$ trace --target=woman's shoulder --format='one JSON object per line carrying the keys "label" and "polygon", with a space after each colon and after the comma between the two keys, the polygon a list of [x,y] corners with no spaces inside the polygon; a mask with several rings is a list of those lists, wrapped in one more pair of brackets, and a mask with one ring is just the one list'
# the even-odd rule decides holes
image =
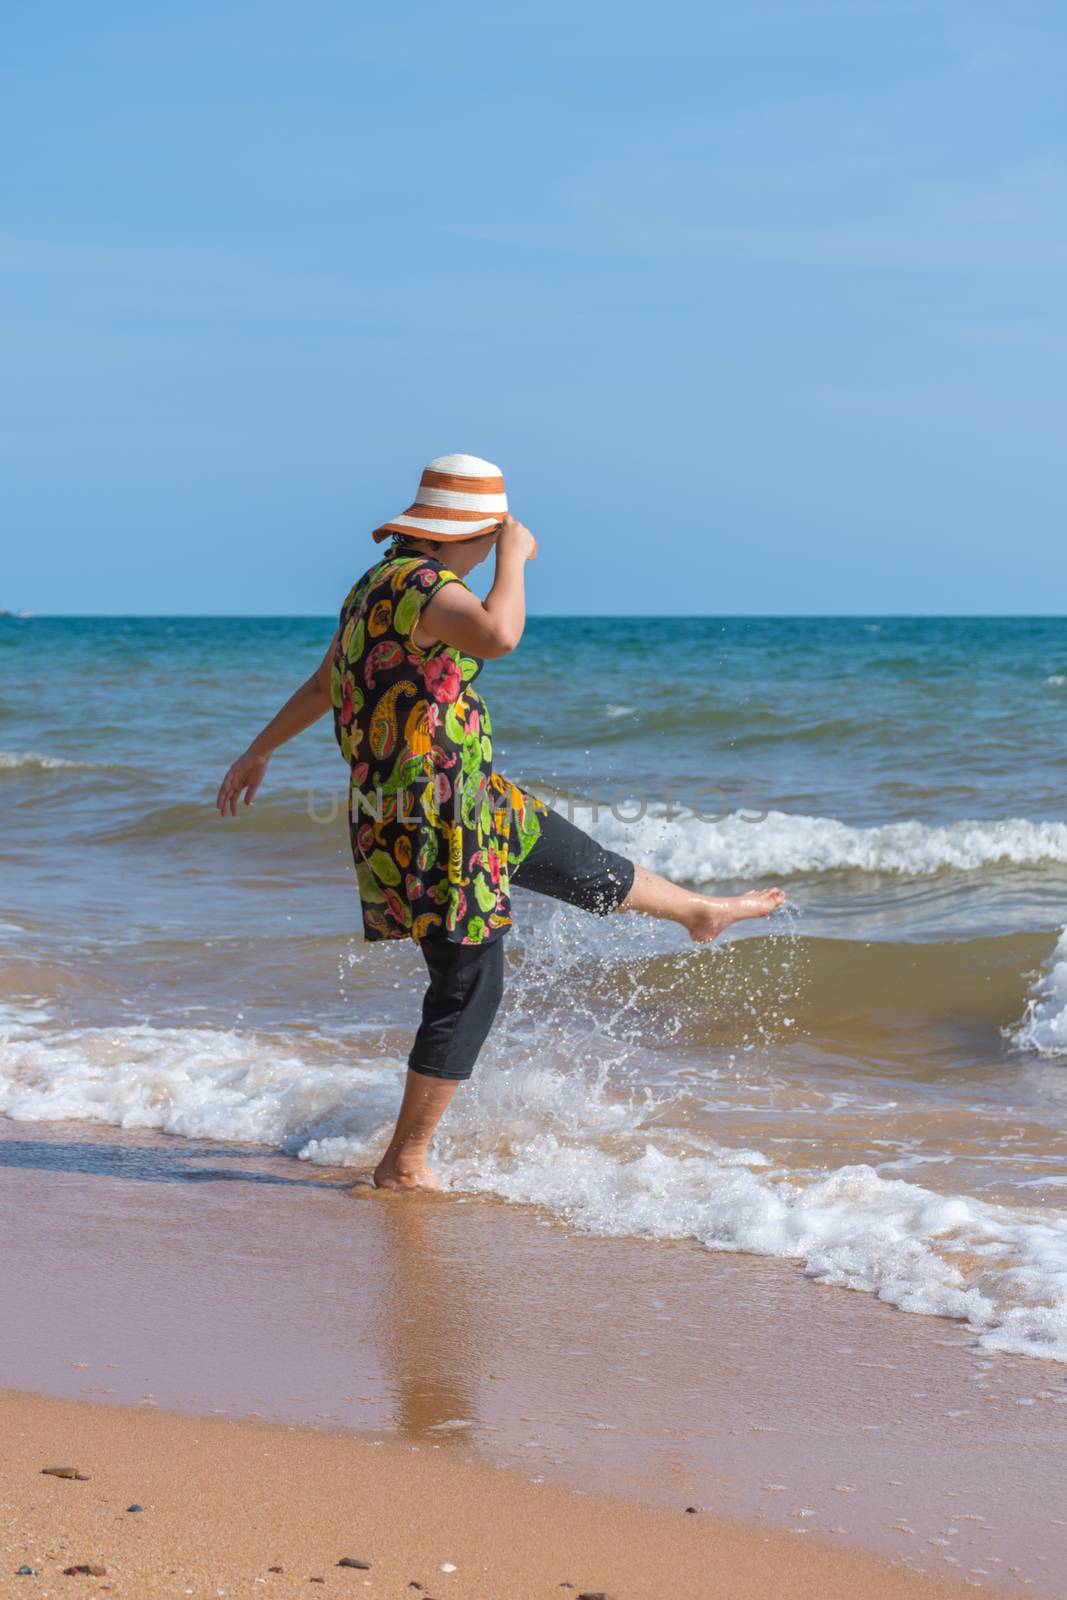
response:
{"label": "woman's shoulder", "polygon": [[446,583],[464,583],[463,579],[437,558],[416,553],[385,557],[363,574],[350,589],[342,607],[342,617],[359,610],[369,610],[378,599],[391,597],[395,601],[406,593],[413,592],[426,599]]}
{"label": "woman's shoulder", "polygon": [[416,553],[412,555],[402,555],[392,563],[389,579],[392,588],[397,593],[410,589],[425,591],[438,588],[445,582],[462,582],[464,581],[443,562],[437,558]]}
{"label": "woman's shoulder", "polygon": [[359,606],[368,589],[372,571],[367,571],[350,588],[343,601],[340,610],[342,620],[352,614]]}

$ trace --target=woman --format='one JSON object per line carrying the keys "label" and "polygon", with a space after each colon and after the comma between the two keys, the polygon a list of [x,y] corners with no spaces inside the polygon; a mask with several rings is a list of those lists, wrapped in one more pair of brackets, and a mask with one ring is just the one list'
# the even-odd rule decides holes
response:
{"label": "woman", "polygon": [[[359,580],[344,601],[337,630],[319,668],[233,764],[219,788],[219,814],[236,816],[239,797],[251,805],[273,750],[333,709],[335,735],[351,770],[349,825],[367,940],[413,938],[427,963],[429,980],[395,1132],[373,1178],[378,1187],[398,1190],[439,1186],[426,1160],[433,1135],[459,1083],[469,1077],[503,995],[503,936],[511,925],[510,888],[514,883],[603,915],[629,910],[679,922],[698,943],[712,940],[736,920],[766,916],[784,901],[778,888],[718,899],[683,889],[610,851],[527,793],[504,781],[493,769],[490,718],[474,682],[486,658],[500,658],[517,648],[525,623],[524,568],[538,551],[530,531],[510,516],[500,468],[475,456],[450,455],[434,459],[424,471],[415,504],[374,531],[375,541],[392,540],[383,558]],[[495,549],[495,582],[482,603],[464,578]]]}

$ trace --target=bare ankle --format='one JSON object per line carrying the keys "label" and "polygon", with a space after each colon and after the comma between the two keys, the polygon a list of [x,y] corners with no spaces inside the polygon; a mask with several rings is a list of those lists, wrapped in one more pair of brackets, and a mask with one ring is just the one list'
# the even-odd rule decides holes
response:
{"label": "bare ankle", "polygon": [[436,1173],[429,1167],[427,1159],[428,1147],[419,1151],[407,1146],[398,1151],[388,1150],[375,1170],[372,1178],[377,1188],[403,1189],[440,1188],[440,1181]]}

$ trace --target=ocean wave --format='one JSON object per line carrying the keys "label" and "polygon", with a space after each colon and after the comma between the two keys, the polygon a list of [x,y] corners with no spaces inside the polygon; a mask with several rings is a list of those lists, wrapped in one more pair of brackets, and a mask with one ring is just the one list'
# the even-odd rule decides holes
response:
{"label": "ocean wave", "polygon": [[772,934],[722,943],[710,961],[703,951],[688,950],[598,962],[582,973],[583,992],[605,1010],[637,1005],[642,1034],[701,1051],[791,1039],[815,1040],[823,1056],[848,1061],[850,1075],[882,1071],[890,1061],[899,1074],[961,1069],[973,1062],[989,1063],[1005,1030],[1026,1003],[1029,972],[1047,959],[1053,935],[1020,931],[995,937],[913,943]]}
{"label": "ocean wave", "polygon": [[1023,1018],[1009,1035],[1014,1046],[1020,1050],[1033,1051],[1045,1056],[1067,1056],[1067,927],[1065,927],[1053,953],[1046,971],[1033,986]]}
{"label": "ocean wave", "polygon": [[43,770],[67,769],[74,770],[106,770],[101,764],[83,761],[78,761],[29,750],[18,751],[0,750],[0,771]]}
{"label": "ocean wave", "polygon": [[[737,878],[782,878],[848,871],[924,878],[943,871],[974,872],[994,866],[1032,866],[1048,862],[1067,864],[1067,822],[1016,819],[960,821],[936,827],[908,820],[871,827],[855,827],[835,819],[774,811],[765,814],[736,812],[718,820],[710,820],[714,797],[708,799],[709,821],[684,811],[669,820],[662,805],[635,822],[625,822],[603,810],[590,829],[602,842],[669,877],[698,885]],[[587,813],[579,806],[574,819],[585,827]],[[631,808],[620,804],[623,815]]]}
{"label": "ocean wave", "polygon": [[869,717],[826,717],[743,704],[735,706],[702,703],[698,708],[684,696],[662,703],[647,703],[640,707],[620,702],[604,705],[602,718],[591,718],[586,707],[558,708],[553,728],[553,743],[564,749],[584,750],[591,746],[612,746],[630,742],[637,731],[644,742],[673,736],[691,738],[694,727],[699,726],[703,737],[731,751],[752,750],[765,746],[863,743],[869,745],[885,738],[885,731]]}
{"label": "ocean wave", "polygon": [[[602,798],[596,817],[587,799],[571,800],[536,782],[531,789],[608,846],[675,880],[701,885],[733,879],[772,878],[851,872],[925,878],[944,871],[975,872],[994,867],[1067,864],[1067,823],[1016,818],[960,821],[935,827],[912,820],[860,828],[830,817],[742,809],[722,816],[714,789],[703,797],[704,816],[695,815],[691,806],[702,798],[694,792],[680,798],[669,818],[663,803],[653,802],[636,820],[620,820]],[[242,821],[261,838],[324,837],[332,847],[337,829],[344,830],[347,810],[347,786],[340,784],[278,790],[258,802]],[[140,843],[201,834],[219,826],[211,796],[198,800],[179,800],[163,806],[152,806],[92,832],[93,841],[108,844]],[[623,819],[640,811],[638,800],[615,801]]]}
{"label": "ocean wave", "polygon": [[[301,836],[304,841],[329,834],[346,826],[348,794],[347,784],[330,787],[309,786],[305,791],[277,789],[269,798],[258,797],[251,809],[241,806],[239,813],[244,830],[262,839]],[[92,832],[93,841],[105,844],[140,844],[208,834],[218,829],[220,820],[215,809],[214,796],[206,796],[200,801],[179,801],[163,806],[152,807]]]}
{"label": "ocean wave", "polygon": [[[793,1259],[817,1282],[865,1291],[903,1310],[961,1319],[983,1347],[1067,1361],[1067,1213],[990,1205],[961,1194],[943,1194],[860,1165],[806,1175],[777,1168],[760,1150],[719,1148],[656,1120],[656,1107],[612,1093],[605,1076],[532,1064],[485,1071],[456,1101],[438,1145],[439,1162],[449,1188],[538,1206],[591,1233],[696,1241],[710,1249]],[[181,1136],[272,1145],[311,1163],[366,1168],[382,1149],[394,1116],[404,1066],[396,1059],[350,1060],[344,1047],[323,1040],[206,1029],[148,1027],[52,1031],[29,1016],[0,1039],[0,1111],[17,1120],[83,1119]]]}

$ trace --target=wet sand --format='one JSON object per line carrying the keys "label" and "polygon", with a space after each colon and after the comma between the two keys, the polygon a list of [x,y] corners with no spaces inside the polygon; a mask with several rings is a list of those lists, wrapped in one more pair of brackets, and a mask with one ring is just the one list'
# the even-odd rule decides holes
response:
{"label": "wet sand", "polygon": [[[112,1560],[136,1594],[187,1592],[147,1586],[165,1556],[197,1593],[247,1593],[272,1563],[328,1580],[400,1593],[414,1579],[440,1600],[439,1561],[452,1560],[468,1575],[457,1596],[547,1594],[566,1582],[623,1596],[715,1593],[727,1577],[733,1593],[807,1592],[857,1593],[856,1553],[868,1549],[898,1564],[863,1568],[866,1587],[902,1582],[906,1567],[1020,1593],[1052,1595],[1065,1542],[1067,1373],[1054,1363],[984,1354],[958,1324],[896,1312],[866,1296],[814,1286],[787,1263],[711,1253],[686,1245],[581,1236],[532,1210],[458,1196],[399,1198],[347,1191],[353,1174],[324,1173],[247,1146],[201,1144],[80,1124],[0,1124],[1,1374],[10,1388],[109,1405],[71,1407],[9,1395],[5,1402],[5,1557],[34,1564],[62,1539],[72,1560]],[[128,1529],[124,1505],[148,1496],[160,1506],[159,1543],[145,1554],[130,1542],[79,1554],[77,1538],[150,1539]],[[371,1574],[331,1568],[358,1535],[377,1542]],[[90,1484],[40,1479],[39,1467],[73,1451]],[[435,1475],[398,1520],[399,1473]],[[93,1518],[66,1531],[74,1493]],[[271,1527],[283,1553],[267,1559]],[[577,1566],[557,1573],[559,1551]],[[134,1483],[125,1462],[150,1475]]]}
{"label": "wet sand", "polygon": [[[247,1596],[308,1591],[312,1583],[334,1594],[529,1600],[548,1595],[607,1595],[627,1600],[728,1593],[742,1600],[784,1593],[801,1600],[844,1600],[861,1592],[875,1600],[947,1600],[966,1592],[961,1583],[924,1579],[866,1555],[699,1515],[641,1508],[599,1496],[581,1496],[428,1448],[273,1425],[189,1417],[1,1392],[0,1412],[3,1434],[0,1595],[79,1593],[86,1587],[120,1596]],[[77,1466],[84,1482],[45,1476],[42,1466]],[[66,1567],[98,1568],[95,1573],[66,1575]]]}

